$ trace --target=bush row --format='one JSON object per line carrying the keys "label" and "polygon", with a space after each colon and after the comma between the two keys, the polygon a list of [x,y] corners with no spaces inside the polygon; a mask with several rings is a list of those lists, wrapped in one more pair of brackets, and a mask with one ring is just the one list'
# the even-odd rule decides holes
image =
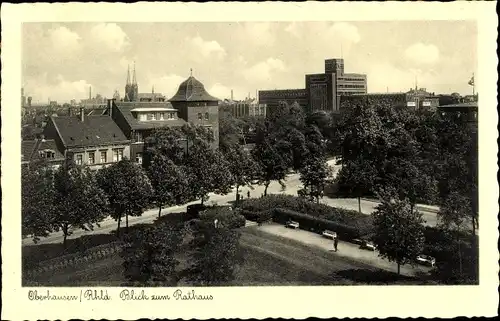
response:
{"label": "bush row", "polygon": [[[243,210],[260,214],[254,214],[260,216],[265,214],[260,212],[270,211],[279,208],[305,214],[311,217],[333,222],[341,226],[348,227],[356,231],[361,236],[370,234],[372,230],[372,219],[370,215],[366,215],[355,211],[332,207],[327,205],[314,203],[301,198],[290,195],[273,195],[275,194],[256,199],[249,199],[243,200],[240,206]],[[247,212],[246,216],[248,220],[253,220],[249,218]],[[322,222],[321,224],[325,224],[322,220],[315,222]]]}

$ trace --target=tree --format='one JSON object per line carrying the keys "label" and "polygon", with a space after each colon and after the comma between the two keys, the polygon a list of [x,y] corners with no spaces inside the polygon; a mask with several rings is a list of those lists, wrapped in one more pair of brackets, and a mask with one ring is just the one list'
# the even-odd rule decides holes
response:
{"label": "tree", "polygon": [[47,237],[53,231],[54,211],[53,205],[54,197],[53,181],[54,177],[54,173],[50,167],[46,168],[23,168],[21,172],[22,220],[22,235],[26,236],[30,235],[35,243],[42,237]]}
{"label": "tree", "polygon": [[422,215],[417,211],[411,211],[408,201],[402,201],[395,197],[391,200],[386,196],[373,214],[374,235],[372,240],[377,247],[380,256],[397,263],[398,276],[400,273],[400,266],[408,263],[412,263],[421,252],[424,244],[423,223]]}
{"label": "tree", "polygon": [[260,171],[258,174],[258,183],[265,185],[264,195],[267,195],[267,190],[272,180],[277,180],[283,187],[284,185],[283,181],[286,177],[290,162],[290,155],[284,150],[289,145],[285,142],[270,138],[264,138],[263,140],[258,142],[252,152],[254,159],[259,163]]}
{"label": "tree", "polygon": [[462,244],[461,235],[463,234],[467,220],[470,216],[470,212],[471,208],[469,199],[456,192],[452,192],[446,199],[441,206],[438,215],[440,225],[452,233],[455,237],[455,241],[458,246],[459,268],[459,273],[461,277],[463,274],[462,249],[461,242]]}
{"label": "tree", "polygon": [[344,163],[344,165],[339,172],[335,180],[338,185],[338,194],[350,197],[356,197],[358,200],[358,209],[361,214],[361,197],[371,193],[373,190],[376,183],[378,174],[375,166],[371,164],[371,160],[366,160],[362,158],[355,160],[350,160]]}
{"label": "tree", "polygon": [[233,280],[236,267],[241,264],[242,260],[241,252],[239,242],[240,232],[223,226],[216,228],[212,222],[208,222],[197,220],[193,227],[193,238],[191,242],[190,259],[191,263],[189,267],[185,272],[188,280],[198,285],[221,285]]}
{"label": "tree", "polygon": [[111,216],[118,222],[117,233],[119,236],[121,219],[125,216],[126,220],[126,227],[128,231],[128,216],[140,216],[150,203],[154,191],[144,169],[139,165],[134,163],[127,159],[123,160],[99,171],[99,184],[108,196],[111,210]]}
{"label": "tree", "polygon": [[202,204],[207,198],[209,193],[213,192],[217,194],[227,194],[231,189],[231,176],[228,170],[229,166],[228,162],[224,159],[220,152],[210,147],[207,142],[199,140],[194,142],[193,146],[190,148],[186,163],[187,168],[190,193],[195,199],[201,199]]}
{"label": "tree", "polygon": [[224,154],[229,150],[231,150],[235,147],[240,145],[242,140],[244,139],[243,134],[243,129],[244,123],[240,120],[233,117],[229,115],[229,116],[221,118],[219,121],[219,148]]}
{"label": "tree", "polygon": [[321,157],[311,157],[307,158],[303,167],[299,170],[300,174],[300,179],[305,189],[306,193],[312,200],[316,200],[317,203],[319,203],[319,198],[323,196],[323,193],[327,179],[331,176],[331,170],[326,162],[326,158],[319,156]]}
{"label": "tree", "polygon": [[124,275],[127,280],[132,282],[136,281],[145,284],[158,281],[165,283],[169,286],[175,286],[178,281],[178,276],[176,270],[179,264],[178,260],[175,256],[178,251],[183,238],[182,228],[178,226],[166,224],[148,226],[142,230],[136,230],[125,237],[125,244],[121,253],[123,259]]}
{"label": "tree", "polygon": [[54,179],[54,191],[53,195],[54,213],[54,226],[55,230],[61,229],[64,235],[63,244],[66,249],[66,240],[68,236],[72,234],[72,228],[80,228],[86,230],[93,230],[94,225],[98,225],[107,216],[108,202],[106,195],[103,190],[99,187],[94,173],[88,168],[75,165],[71,163],[61,167],[55,172]]}
{"label": "tree", "polygon": [[242,146],[238,145],[239,146],[234,146],[224,152],[223,155],[229,166],[229,171],[231,175],[236,188],[236,200],[238,200],[237,196],[239,193],[239,188],[251,184],[254,178],[257,176],[256,173],[259,173],[259,165],[253,158],[249,151],[245,150]]}
{"label": "tree", "polygon": [[169,206],[184,204],[189,198],[188,192],[189,192],[188,186],[189,182],[184,167],[175,164],[166,156],[161,154],[157,154],[153,156],[151,164],[148,169],[150,180],[154,190],[154,199],[159,208],[158,217],[161,216],[162,207]]}

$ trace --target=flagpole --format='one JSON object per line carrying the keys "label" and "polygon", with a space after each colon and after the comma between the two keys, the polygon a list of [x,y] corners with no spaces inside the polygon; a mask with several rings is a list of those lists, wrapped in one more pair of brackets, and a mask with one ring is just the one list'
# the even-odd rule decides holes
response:
{"label": "flagpole", "polygon": [[474,72],[473,74],[473,87],[472,85],[473,93],[473,98],[475,98],[475,81]]}

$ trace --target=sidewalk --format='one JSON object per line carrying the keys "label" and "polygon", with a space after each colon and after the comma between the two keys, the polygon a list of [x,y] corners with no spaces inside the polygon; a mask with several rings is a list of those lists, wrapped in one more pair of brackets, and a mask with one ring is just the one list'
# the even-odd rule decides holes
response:
{"label": "sidewalk", "polygon": [[[334,255],[351,259],[388,271],[397,273],[397,264],[384,259],[380,258],[377,251],[360,250],[359,246],[348,242],[339,241],[338,248],[338,252],[333,252],[333,241],[325,238],[318,234],[309,232],[302,230],[288,229],[283,226],[275,223],[261,225],[260,227],[254,226],[247,228],[256,228],[267,233],[295,240],[311,246],[323,249],[330,252]],[[419,274],[426,273],[430,271],[429,267],[417,265],[413,267],[410,265],[401,266],[401,274],[408,276],[415,276]]]}
{"label": "sidewalk", "polygon": [[[416,204],[415,207],[415,209],[422,211],[433,213],[436,213],[436,215],[439,211],[439,207],[438,206],[423,204]],[[361,200],[362,200],[375,203],[380,203],[378,200],[369,198],[361,198]]]}

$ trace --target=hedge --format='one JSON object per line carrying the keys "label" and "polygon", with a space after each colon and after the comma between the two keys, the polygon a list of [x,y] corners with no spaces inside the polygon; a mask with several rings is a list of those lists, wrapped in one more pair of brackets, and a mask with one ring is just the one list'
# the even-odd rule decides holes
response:
{"label": "hedge", "polygon": [[321,233],[325,230],[335,231],[340,239],[347,241],[362,237],[363,235],[359,229],[355,227],[322,218],[314,217],[310,215],[279,208],[273,211],[273,221],[280,223],[286,223],[286,221],[291,220],[298,222],[301,229]]}
{"label": "hedge", "polygon": [[239,213],[226,207],[220,207],[214,206],[216,207],[211,207],[200,213],[200,219],[213,222],[216,218],[220,223],[220,224],[231,229],[237,228],[245,226],[246,221],[244,216]]}
{"label": "hedge", "polygon": [[[276,195],[272,194],[258,199],[246,199],[242,201],[240,207],[245,211],[257,213],[273,210],[279,208],[309,215],[310,216],[326,220],[358,230],[360,235],[367,235],[371,233],[372,229],[372,217],[355,211],[332,207],[324,204],[317,204],[295,196],[289,195]],[[250,214],[244,214],[247,219],[253,220],[246,216]]]}

